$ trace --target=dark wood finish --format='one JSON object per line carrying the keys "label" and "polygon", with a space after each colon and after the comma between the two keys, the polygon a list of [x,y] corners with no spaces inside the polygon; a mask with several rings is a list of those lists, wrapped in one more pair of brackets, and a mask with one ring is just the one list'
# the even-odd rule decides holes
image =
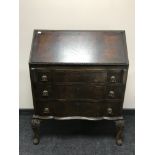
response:
{"label": "dark wood finish", "polygon": [[95,64],[128,64],[127,51],[125,39],[125,35],[124,31],[80,31],[82,30],[74,31],[65,31],[63,30],[59,31],[35,30],[34,33],[32,48],[31,52],[30,63],[38,63],[67,64],[77,64],[82,63],[87,64],[91,63]]}
{"label": "dark wood finish", "polygon": [[47,119],[78,119],[99,120],[103,119],[114,120],[116,124],[117,133],[116,138],[116,142],[118,145],[122,144],[123,124],[123,118],[122,113],[124,96],[126,84],[128,68],[128,61],[126,44],[124,31],[60,31],[36,30],[34,32],[29,64],[34,108],[34,115],[32,121],[32,128],[34,132],[34,144],[39,144],[39,132],[40,120]]}
{"label": "dark wood finish", "polygon": [[34,134],[33,143],[36,144],[34,145],[39,144],[40,140],[40,135],[39,137],[40,131],[39,132],[40,124],[40,120],[39,119],[35,119],[33,118],[31,122],[31,124]]}
{"label": "dark wood finish", "polygon": [[108,86],[96,84],[68,84],[58,83],[60,84],[55,84],[48,86],[42,85],[38,85],[35,93],[34,94],[40,99],[122,99],[123,97],[122,88],[123,90],[122,86],[118,85],[119,86],[111,85]]}
{"label": "dark wood finish", "polygon": [[123,141],[123,136],[124,124],[124,120],[117,120],[116,122],[115,120],[116,128],[116,144],[118,145],[122,145]]}
{"label": "dark wood finish", "polygon": [[[43,116],[45,115],[49,115],[59,117],[69,117],[76,116],[93,117],[101,117],[105,116],[106,117],[121,116],[122,114],[122,105],[120,101],[103,101],[83,100],[49,100],[47,101],[38,101],[37,107],[37,111],[39,115]],[[111,113],[109,113],[108,109],[111,109]],[[47,109],[49,110],[44,110]]]}

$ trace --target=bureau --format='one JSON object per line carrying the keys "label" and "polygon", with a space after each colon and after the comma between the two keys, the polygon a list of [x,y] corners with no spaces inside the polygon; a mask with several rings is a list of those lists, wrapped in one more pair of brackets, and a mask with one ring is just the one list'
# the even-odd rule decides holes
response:
{"label": "bureau", "polygon": [[126,41],[124,31],[106,31],[62,30],[34,30],[30,56],[29,65],[32,93],[33,98],[34,112],[31,123],[34,134],[33,143],[38,144],[40,140],[39,129],[41,121],[48,119],[66,120],[67,119],[83,119],[95,121],[96,120],[105,120],[103,119],[114,121],[116,128],[116,144],[121,145],[123,141],[124,118],[122,114],[126,83],[129,63],[128,61]]}

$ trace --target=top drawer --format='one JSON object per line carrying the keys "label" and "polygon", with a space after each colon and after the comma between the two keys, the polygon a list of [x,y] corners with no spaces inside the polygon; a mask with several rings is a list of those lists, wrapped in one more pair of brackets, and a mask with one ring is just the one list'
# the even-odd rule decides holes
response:
{"label": "top drawer", "polygon": [[44,83],[53,82],[76,82],[101,83],[107,83],[105,82],[112,83],[121,83],[122,81],[122,70],[114,70],[92,69],[53,69],[41,68],[37,69],[38,68],[34,69],[34,74],[32,74],[33,80],[35,82],[40,82]]}

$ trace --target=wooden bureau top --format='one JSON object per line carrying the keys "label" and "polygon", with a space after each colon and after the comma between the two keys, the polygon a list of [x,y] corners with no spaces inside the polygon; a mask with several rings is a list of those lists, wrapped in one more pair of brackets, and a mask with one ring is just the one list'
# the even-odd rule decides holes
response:
{"label": "wooden bureau top", "polygon": [[37,63],[46,64],[80,64],[109,65],[128,65],[127,47],[126,46],[125,31],[97,31],[71,30],[34,30],[34,32],[31,50],[30,58],[29,63],[32,64],[39,64]]}

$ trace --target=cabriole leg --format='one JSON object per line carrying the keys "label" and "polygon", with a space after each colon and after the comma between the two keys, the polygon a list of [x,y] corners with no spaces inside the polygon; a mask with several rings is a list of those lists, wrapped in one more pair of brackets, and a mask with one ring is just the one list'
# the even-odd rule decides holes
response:
{"label": "cabriole leg", "polygon": [[39,145],[40,139],[40,133],[39,135],[40,131],[40,120],[35,118],[32,118],[31,124],[34,135],[33,140],[33,144],[37,145],[38,143]]}
{"label": "cabriole leg", "polygon": [[115,120],[116,128],[116,144],[118,145],[122,145],[123,141],[123,137],[124,127],[124,120],[117,120],[116,122]]}

